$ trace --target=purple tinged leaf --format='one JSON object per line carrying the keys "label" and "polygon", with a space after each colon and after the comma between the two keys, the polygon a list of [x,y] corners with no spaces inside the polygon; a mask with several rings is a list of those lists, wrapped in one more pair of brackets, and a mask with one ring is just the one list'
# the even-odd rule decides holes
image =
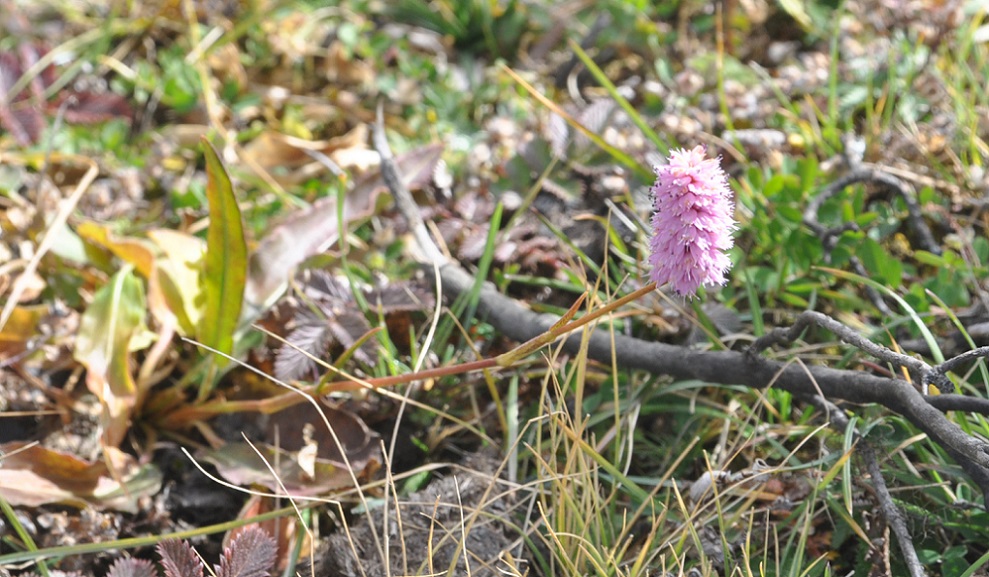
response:
{"label": "purple tinged leaf", "polygon": [[45,126],[45,121],[42,111],[36,106],[14,106],[16,99],[9,93],[23,73],[23,69],[20,62],[14,53],[1,53],[0,58],[0,127],[10,133],[19,145],[28,146],[38,141]]}
{"label": "purple tinged leaf", "polygon": [[220,565],[215,567],[217,577],[267,577],[274,564],[277,552],[276,542],[264,531],[256,526],[252,526],[238,534],[233,540],[222,556]]}
{"label": "purple tinged leaf", "polygon": [[43,114],[36,108],[24,108],[12,109],[0,102],[0,127],[10,132],[20,146],[29,146],[37,142],[40,138],[46,124]]}
{"label": "purple tinged leaf", "polygon": [[[330,330],[337,342],[346,348],[351,348],[360,341],[363,336],[372,330],[363,314],[352,311],[338,311],[330,320]],[[361,363],[372,364],[376,363],[377,356],[374,348],[371,343],[365,342],[355,351],[355,356]]]}
{"label": "purple tinged leaf", "polygon": [[107,121],[116,118],[132,119],[133,115],[132,108],[125,98],[112,92],[78,91],[70,95],[71,100],[65,111],[65,118],[67,122],[78,124],[92,124]]}
{"label": "purple tinged leaf", "polygon": [[320,319],[301,323],[288,335],[287,340],[292,346],[285,344],[278,351],[274,366],[275,378],[285,381],[316,377],[316,364],[305,353],[320,358],[325,354],[332,338],[326,321]]}
{"label": "purple tinged leaf", "polygon": [[164,569],[166,577],[203,577],[203,566],[195,552],[189,544],[183,541],[169,540],[158,544],[157,551],[161,558],[161,562]]}
{"label": "purple tinged leaf", "polygon": [[[613,114],[618,107],[616,103],[609,98],[602,98],[593,102],[577,115],[577,121],[591,132],[595,134],[602,134],[611,123]],[[575,135],[575,144],[579,147],[585,147],[593,143],[584,133],[578,131]]]}
{"label": "purple tinged leaf", "polygon": [[152,562],[143,559],[129,558],[118,558],[111,566],[105,577],[158,577]]}
{"label": "purple tinged leaf", "polygon": [[435,295],[410,282],[399,281],[391,282],[385,286],[374,290],[367,294],[366,299],[372,308],[386,314],[414,311],[430,311],[435,305]]}
{"label": "purple tinged leaf", "polygon": [[551,152],[555,158],[561,159],[565,158],[567,146],[569,142],[569,129],[566,120],[557,114],[551,114],[549,120],[547,130],[547,139],[549,140]]}
{"label": "purple tinged leaf", "polygon": [[[317,364],[304,353],[323,359],[335,343],[347,349],[354,346],[371,328],[363,314],[338,307],[320,305],[327,318],[318,318],[306,311],[300,311],[296,318],[297,326],[286,338],[293,346],[286,344],[280,348],[275,363],[275,373],[278,378],[284,380],[297,380],[309,376],[316,376]],[[355,357],[361,362],[367,364],[375,364],[377,357],[374,347],[365,341],[355,352]],[[351,300],[343,304],[352,304]]]}

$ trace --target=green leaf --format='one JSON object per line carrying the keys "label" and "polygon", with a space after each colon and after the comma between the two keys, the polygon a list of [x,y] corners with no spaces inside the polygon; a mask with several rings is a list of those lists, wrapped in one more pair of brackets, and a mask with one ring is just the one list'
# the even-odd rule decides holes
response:
{"label": "green leaf", "polygon": [[933,253],[922,250],[918,250],[913,253],[914,258],[919,263],[938,267],[943,266],[947,266],[942,257]]}
{"label": "green leaf", "polygon": [[768,199],[775,197],[783,190],[785,184],[784,179],[781,175],[773,175],[766,183],[763,188],[763,194]]}
{"label": "green leaf", "polygon": [[902,283],[902,264],[894,257],[885,251],[879,243],[870,238],[866,238],[859,252],[861,258],[866,268],[882,282],[892,289],[898,289]]}
{"label": "green leaf", "polygon": [[[210,221],[207,233],[207,243],[203,274],[200,280],[205,299],[204,310],[198,325],[198,338],[201,343],[223,353],[230,354],[233,350],[234,335],[237,329],[242,307],[247,276],[247,249],[242,226],[241,215],[229,177],[214,147],[204,137],[207,177],[207,193]],[[218,366],[226,365],[226,359],[217,358]]]}

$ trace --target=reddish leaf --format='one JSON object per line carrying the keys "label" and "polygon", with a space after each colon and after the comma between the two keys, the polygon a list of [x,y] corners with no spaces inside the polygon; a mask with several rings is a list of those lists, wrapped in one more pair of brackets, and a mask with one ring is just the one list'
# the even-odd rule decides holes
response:
{"label": "reddish leaf", "polygon": [[[32,48],[22,45],[18,51],[20,58],[14,53],[0,53],[0,127],[9,132],[20,145],[27,146],[38,142],[46,124],[41,106],[33,106],[28,103],[29,94],[23,91],[13,95],[11,91],[29,66],[30,62],[36,60],[36,51]],[[43,93],[40,79],[36,76],[31,83],[32,92],[39,90]],[[25,58],[29,62],[22,62]]]}
{"label": "reddish leaf", "polygon": [[133,118],[133,111],[126,98],[111,92],[90,92],[74,92],[64,97],[70,101],[65,110],[65,118],[67,122],[82,124],[93,124],[110,120],[116,118],[125,118],[129,120]]}
{"label": "reddish leaf", "polygon": [[277,551],[276,543],[266,532],[256,527],[251,527],[236,536],[222,556],[220,565],[216,567],[216,577],[267,577],[274,563]]}
{"label": "reddish leaf", "polygon": [[152,563],[146,559],[128,558],[118,558],[111,566],[105,577],[157,577],[157,574]]}
{"label": "reddish leaf", "polygon": [[158,544],[157,548],[166,577],[203,577],[203,566],[195,552],[189,544],[183,541],[173,540],[167,540]]}
{"label": "reddish leaf", "polygon": [[36,108],[24,107],[12,108],[4,104],[4,99],[0,96],[0,126],[11,134],[20,146],[30,146],[39,140],[46,126],[45,116]]}
{"label": "reddish leaf", "polygon": [[322,319],[315,319],[311,322],[300,322],[289,334],[287,338],[289,343],[280,347],[275,360],[274,369],[276,378],[285,381],[299,380],[317,377],[316,365],[308,355],[320,358],[326,354],[332,343],[332,335],[328,328],[328,323]]}

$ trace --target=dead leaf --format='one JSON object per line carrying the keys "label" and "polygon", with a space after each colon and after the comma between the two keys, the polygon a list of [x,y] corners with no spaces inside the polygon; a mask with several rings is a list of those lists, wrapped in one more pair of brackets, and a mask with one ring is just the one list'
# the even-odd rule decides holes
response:
{"label": "dead leaf", "polygon": [[233,83],[241,90],[248,88],[248,75],[242,63],[243,57],[240,52],[237,43],[228,43],[210,50],[206,61],[214,72],[218,80],[225,84]]}
{"label": "dead leaf", "polygon": [[135,513],[139,510],[138,501],[143,497],[153,495],[160,491],[162,479],[160,472],[151,464],[139,465],[133,457],[114,450],[113,475],[104,461],[88,462],[69,454],[21,442],[1,444],[0,493],[11,505],[31,507],[57,503],[80,507],[91,506]]}
{"label": "dead leaf", "polygon": [[[257,419],[265,429],[265,440],[254,443],[269,465],[275,468],[277,480],[249,443],[229,443],[220,449],[200,451],[197,456],[217,467],[218,472],[229,482],[244,486],[254,484],[263,486],[274,492],[280,492],[279,480],[292,495],[313,496],[352,485],[351,473],[346,469],[348,463],[358,477],[364,477],[381,463],[379,437],[357,416],[349,411],[324,407],[323,411],[347,455],[345,459],[314,407],[305,402],[272,415],[259,415]],[[300,451],[305,452],[307,447],[317,446],[317,456],[303,467],[297,458]],[[311,435],[306,435],[307,426],[313,426]]]}
{"label": "dead leaf", "polygon": [[314,160],[313,152],[325,155],[341,169],[362,173],[377,165],[379,161],[378,153],[367,146],[367,126],[359,123],[347,133],[327,140],[313,141],[269,130],[263,132],[244,147],[244,159],[250,164],[256,164],[269,172],[281,184],[295,184],[315,177],[328,170],[325,163]]}
{"label": "dead leaf", "polygon": [[[247,285],[245,292],[246,313],[254,319],[274,303],[284,290],[298,265],[307,259],[323,251],[338,240],[339,227],[336,197],[327,197],[318,201],[308,208],[295,212],[266,235],[250,258]],[[346,196],[342,213],[345,226],[358,220],[370,217],[374,212],[378,195],[387,189],[378,172],[363,177]],[[413,189],[421,187],[430,181],[433,171],[442,151],[442,145],[431,145],[408,152],[396,159],[406,185]]]}
{"label": "dead leaf", "polygon": [[304,149],[309,148],[308,141],[290,137],[272,130],[266,130],[245,145],[243,151],[246,160],[250,163],[255,163],[268,170],[275,168],[288,169],[300,166],[311,161],[310,157],[305,153]]}
{"label": "dead leaf", "polygon": [[[43,277],[35,271],[31,271],[23,276],[21,281],[23,289],[16,300],[20,303],[28,303],[34,301],[40,297],[47,285]],[[0,294],[2,294],[6,278],[5,274],[0,277]]]}

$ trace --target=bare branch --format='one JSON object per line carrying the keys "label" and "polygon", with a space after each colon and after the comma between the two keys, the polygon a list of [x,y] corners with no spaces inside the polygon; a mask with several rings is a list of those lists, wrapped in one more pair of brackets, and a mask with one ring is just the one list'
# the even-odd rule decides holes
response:
{"label": "bare branch", "polygon": [[381,164],[380,168],[382,179],[392,194],[399,210],[406,219],[419,247],[423,251],[428,262],[446,263],[446,259],[432,239],[428,232],[412,196],[408,189],[404,184],[387,141],[384,129],[382,106],[379,102],[376,122],[373,126],[373,142],[375,149],[381,157]]}
{"label": "bare branch", "polygon": [[776,328],[754,342],[749,349],[749,353],[757,353],[775,344],[789,344],[796,340],[807,327],[814,324],[833,333],[843,341],[882,361],[886,362],[897,367],[903,367],[915,373],[919,377],[923,377],[934,371],[931,367],[919,359],[894,351],[884,346],[872,342],[850,328],[831,317],[815,311],[805,311],[798,316],[796,321],[789,329],[783,328]]}
{"label": "bare branch", "polygon": [[[914,548],[912,538],[899,510],[893,501],[881,472],[874,448],[868,440],[855,431],[856,447],[857,451],[864,461],[872,479],[873,485],[887,524],[892,528],[905,561],[912,577],[925,577],[925,573]],[[818,407],[829,416],[831,428],[841,433],[845,432],[850,421],[842,410],[826,399],[816,395],[808,399],[812,404]]]}
{"label": "bare branch", "polygon": [[922,566],[915,550],[910,533],[901,513],[893,501],[882,475],[882,471],[874,449],[871,444],[866,441],[858,444],[859,453],[865,461],[874,485],[878,499],[886,521],[896,536],[897,543],[910,573],[911,577],[923,577],[927,575]]}
{"label": "bare branch", "polygon": [[[663,343],[645,341],[597,328],[583,344],[581,334],[574,334],[562,342],[563,349],[571,353],[585,351],[590,358],[608,364],[616,361],[621,367],[668,375],[676,379],[695,379],[715,384],[735,384],[761,389],[773,386],[806,398],[821,394],[827,399],[879,404],[901,415],[945,449],[973,479],[989,503],[989,443],[966,433],[909,383],[903,380],[814,365],[800,367],[762,358],[751,352],[723,351],[701,351]],[[479,292],[477,314],[505,336],[523,343],[548,331],[559,318],[536,314],[518,302],[498,292],[493,284],[485,282]],[[804,313],[791,329],[777,329],[753,346],[754,353],[776,343],[793,341],[811,323],[818,324],[874,357],[919,373],[922,383],[936,383],[937,372],[921,361],[870,342],[836,321],[818,313]],[[398,178],[385,178],[386,182],[398,201],[398,207],[417,233],[416,238],[433,263],[438,263],[445,295],[453,299],[471,290],[477,280],[469,272],[442,256],[426,232],[417,208]],[[379,116],[374,143],[382,154],[382,173],[398,175],[396,167],[391,162]],[[958,405],[953,395],[950,402],[939,402],[940,406]]]}

